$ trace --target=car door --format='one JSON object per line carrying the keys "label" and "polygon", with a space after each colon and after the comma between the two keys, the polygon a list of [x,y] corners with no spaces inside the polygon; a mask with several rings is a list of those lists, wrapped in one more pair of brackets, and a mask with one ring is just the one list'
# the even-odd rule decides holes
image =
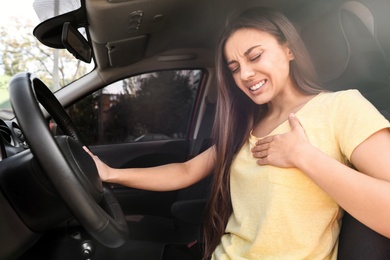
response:
{"label": "car door", "polygon": [[[125,78],[107,86],[89,95],[68,108],[68,113],[77,126],[87,145],[102,161],[115,168],[141,167],[148,167],[177,162],[182,162],[189,158],[195,146],[199,146],[192,138],[197,117],[202,97],[202,83],[207,75],[201,70],[170,70],[152,72]],[[135,189],[114,184],[107,185],[111,188],[121,205],[130,227],[131,238],[146,240],[159,240],[163,242],[178,242],[179,238],[174,236],[176,229],[171,210],[172,205],[179,199],[181,191],[155,192]],[[187,243],[193,238],[181,242]]]}

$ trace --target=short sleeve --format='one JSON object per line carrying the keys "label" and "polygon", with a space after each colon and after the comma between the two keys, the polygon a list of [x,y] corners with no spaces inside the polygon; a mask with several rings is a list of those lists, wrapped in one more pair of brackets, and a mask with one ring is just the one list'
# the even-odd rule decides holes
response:
{"label": "short sleeve", "polygon": [[362,95],[358,90],[347,90],[339,93],[336,97],[334,109],[332,115],[332,122],[335,136],[340,148],[342,154],[350,161],[351,155],[355,148],[373,134],[382,129],[390,127],[389,121],[366,99]]}

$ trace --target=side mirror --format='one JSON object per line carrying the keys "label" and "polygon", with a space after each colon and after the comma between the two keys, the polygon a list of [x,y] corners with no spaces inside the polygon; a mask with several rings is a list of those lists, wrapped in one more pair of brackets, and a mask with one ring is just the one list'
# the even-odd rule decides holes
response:
{"label": "side mirror", "polygon": [[87,41],[80,32],[71,25],[69,21],[63,24],[62,37],[61,39],[63,44],[69,52],[73,54],[76,58],[83,61],[87,63],[90,63],[92,58],[92,49],[88,42]]}

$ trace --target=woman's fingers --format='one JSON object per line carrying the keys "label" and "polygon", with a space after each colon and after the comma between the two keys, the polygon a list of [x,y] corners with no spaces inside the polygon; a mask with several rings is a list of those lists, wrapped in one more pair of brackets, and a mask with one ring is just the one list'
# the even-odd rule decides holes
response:
{"label": "woman's fingers", "polygon": [[297,127],[302,127],[302,124],[301,126],[299,119],[294,115],[296,114],[291,113],[288,118],[290,126],[291,126],[293,132]]}
{"label": "woman's fingers", "polygon": [[94,154],[85,146],[81,147],[91,156],[94,156]]}
{"label": "woman's fingers", "polygon": [[268,136],[264,138],[257,141],[255,145],[251,150],[254,158],[258,159],[258,164],[262,165],[269,164],[274,166],[283,167],[294,167],[295,161],[297,158],[294,151],[300,146],[307,143],[307,138],[304,130],[298,118],[294,114],[290,114],[288,118],[291,127],[291,131],[283,134]]}

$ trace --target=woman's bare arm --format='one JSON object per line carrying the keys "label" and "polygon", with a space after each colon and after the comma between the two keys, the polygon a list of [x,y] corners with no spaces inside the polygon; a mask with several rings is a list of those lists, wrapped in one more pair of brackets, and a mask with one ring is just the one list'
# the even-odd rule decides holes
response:
{"label": "woman's bare arm", "polygon": [[89,150],[85,149],[93,158],[98,169],[99,174],[102,181],[140,189],[155,191],[166,191],[175,190],[187,187],[199,181],[204,178],[212,172],[214,168],[215,156],[215,149],[212,147],[190,160],[183,163],[175,163],[159,166],[147,168],[134,168],[118,169],[110,167],[102,162],[98,157],[93,155]]}

